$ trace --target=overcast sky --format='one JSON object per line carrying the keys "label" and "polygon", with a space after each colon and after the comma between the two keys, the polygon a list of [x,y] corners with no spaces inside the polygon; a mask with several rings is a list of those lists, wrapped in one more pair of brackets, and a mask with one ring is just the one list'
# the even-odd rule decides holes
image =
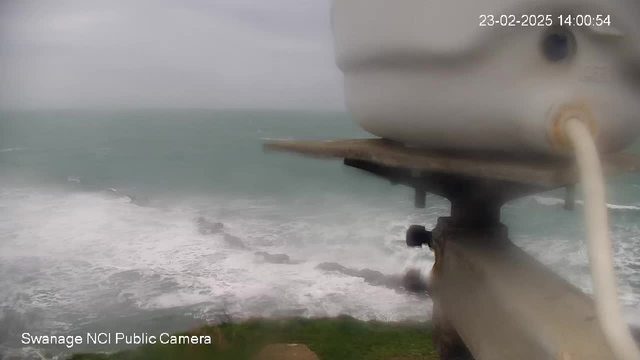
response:
{"label": "overcast sky", "polygon": [[8,0],[0,0],[0,108],[178,107],[342,110],[344,105],[341,73],[335,66],[330,27],[330,0]]}

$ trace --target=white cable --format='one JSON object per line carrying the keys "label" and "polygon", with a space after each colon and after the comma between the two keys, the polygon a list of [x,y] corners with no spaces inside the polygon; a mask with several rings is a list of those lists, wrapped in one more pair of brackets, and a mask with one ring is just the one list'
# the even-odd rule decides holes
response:
{"label": "white cable", "polygon": [[583,122],[574,117],[565,122],[564,130],[574,148],[583,185],[583,191],[588,247],[597,315],[607,340],[617,360],[640,360],[640,352],[631,335],[630,330],[624,319],[618,302],[616,278],[609,229],[607,208],[603,176],[597,150],[590,131]]}

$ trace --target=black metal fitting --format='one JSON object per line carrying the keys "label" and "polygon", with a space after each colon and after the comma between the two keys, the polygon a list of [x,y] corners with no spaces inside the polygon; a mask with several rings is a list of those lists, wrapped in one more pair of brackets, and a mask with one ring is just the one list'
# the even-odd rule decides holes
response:
{"label": "black metal fitting", "polygon": [[426,244],[429,248],[433,248],[432,235],[431,231],[426,230],[424,226],[416,225],[411,225],[407,231],[406,236],[406,243],[408,247],[421,247]]}

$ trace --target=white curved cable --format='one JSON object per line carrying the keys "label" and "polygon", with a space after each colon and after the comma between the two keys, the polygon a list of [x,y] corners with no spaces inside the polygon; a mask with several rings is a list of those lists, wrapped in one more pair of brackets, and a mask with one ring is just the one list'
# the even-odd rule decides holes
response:
{"label": "white curved cable", "polygon": [[589,256],[597,315],[607,340],[617,360],[640,360],[640,351],[632,337],[628,326],[624,320],[618,301],[616,278],[609,229],[607,208],[603,176],[597,150],[590,131],[584,123],[576,118],[572,118],[565,122],[564,130],[574,148],[583,185],[583,192]]}

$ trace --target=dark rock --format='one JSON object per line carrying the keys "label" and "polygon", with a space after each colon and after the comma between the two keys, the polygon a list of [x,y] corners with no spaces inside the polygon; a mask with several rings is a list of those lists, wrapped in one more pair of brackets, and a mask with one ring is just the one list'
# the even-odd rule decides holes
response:
{"label": "dark rock", "polygon": [[378,271],[370,269],[357,270],[345,267],[340,264],[332,262],[320,263],[316,268],[325,271],[335,271],[350,276],[362,278],[367,283],[373,286],[380,286],[392,289],[398,291],[404,291],[427,295],[428,289],[426,282],[422,279],[420,271],[413,269],[408,271],[404,276],[396,275],[386,275]]}
{"label": "dark rock", "polygon": [[198,228],[199,233],[203,235],[220,234],[223,230],[225,224],[218,222],[212,222],[201,216],[196,219],[196,223]]}
{"label": "dark rock", "polygon": [[333,262],[326,262],[318,265],[316,268],[321,270],[328,271],[334,271],[343,272],[349,269],[337,263]]}
{"label": "dark rock", "polygon": [[409,269],[405,274],[402,280],[402,284],[405,289],[410,292],[421,294],[428,294],[429,290],[427,282],[421,277],[421,272],[416,269]]}
{"label": "dark rock", "polygon": [[224,234],[224,238],[228,245],[236,249],[247,249],[247,247],[241,239],[235,236],[228,234]]}
{"label": "dark rock", "polygon": [[289,256],[285,254],[271,254],[267,252],[256,252],[255,255],[257,256],[261,256],[264,260],[266,262],[276,264],[292,264],[292,263]]}
{"label": "dark rock", "polygon": [[388,276],[378,271],[373,270],[369,269],[365,269],[361,270],[351,270],[350,273],[354,276],[362,278],[369,284],[375,286],[381,286],[391,288],[393,289],[397,287],[397,283],[396,279],[392,276]]}
{"label": "dark rock", "polygon": [[360,270],[352,269],[343,266],[337,263],[331,262],[318,264],[317,268],[322,270],[329,271],[336,271],[344,274],[350,276],[363,278],[367,283],[371,283],[377,285],[385,283],[385,275],[378,271],[367,269]]}

